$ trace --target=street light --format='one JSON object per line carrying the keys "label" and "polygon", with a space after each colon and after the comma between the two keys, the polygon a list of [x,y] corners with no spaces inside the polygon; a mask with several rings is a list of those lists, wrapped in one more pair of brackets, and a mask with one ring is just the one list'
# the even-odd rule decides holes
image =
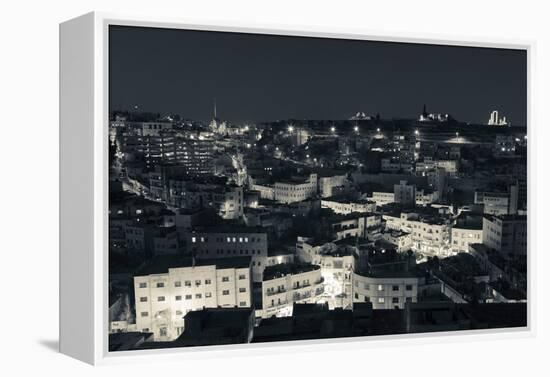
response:
{"label": "street light", "polygon": [[380,128],[377,128],[377,132],[380,133]]}
{"label": "street light", "polygon": [[330,132],[335,132],[336,130],[334,126],[333,127],[332,126],[330,130],[332,131]]}
{"label": "street light", "polygon": [[294,128],[292,126],[288,126],[288,130],[289,132],[293,132]]}
{"label": "street light", "polygon": [[419,133],[418,129],[416,129],[414,133],[416,133],[414,134],[418,136],[419,134]]}
{"label": "street light", "polygon": [[359,131],[359,127],[357,126],[355,126],[354,129],[354,131],[358,132]]}

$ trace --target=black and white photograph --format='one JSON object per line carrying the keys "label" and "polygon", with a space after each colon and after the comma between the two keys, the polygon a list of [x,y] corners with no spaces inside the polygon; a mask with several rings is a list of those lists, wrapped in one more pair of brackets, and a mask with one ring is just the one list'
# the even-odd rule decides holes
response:
{"label": "black and white photograph", "polygon": [[110,352],[185,347],[415,334],[526,328],[528,287],[527,51],[523,49],[336,38],[109,25],[108,37],[108,199],[108,346]]}

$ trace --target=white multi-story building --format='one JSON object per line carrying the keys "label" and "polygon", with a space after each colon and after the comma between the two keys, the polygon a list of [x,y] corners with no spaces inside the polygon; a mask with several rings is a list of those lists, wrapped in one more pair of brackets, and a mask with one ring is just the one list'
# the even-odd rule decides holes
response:
{"label": "white multi-story building", "polygon": [[382,216],[374,213],[353,213],[349,215],[339,215],[329,221],[336,240],[338,240],[350,237],[359,237],[366,238],[369,232],[371,232],[376,229],[379,230],[382,222]]}
{"label": "white multi-story building", "polygon": [[319,266],[308,264],[282,264],[265,268],[262,284],[262,307],[260,315],[262,318],[292,316],[293,303],[316,303],[320,300],[324,290],[322,274]]}
{"label": "white multi-story building", "polygon": [[334,199],[321,199],[321,207],[330,209],[337,214],[341,214],[346,215],[355,212],[363,213],[372,212],[376,211],[376,204],[374,201],[366,200],[352,202],[350,201],[341,201]]}
{"label": "white multi-story building", "polygon": [[162,263],[151,265],[151,269],[145,271],[134,277],[134,282],[136,317],[136,331],[153,332],[155,341],[168,341],[177,338],[184,331],[184,317],[188,312],[205,308],[228,307],[252,307],[252,295],[251,262],[249,257],[204,261],[188,261],[179,263],[160,272]]}
{"label": "white multi-story building", "polygon": [[253,281],[261,281],[264,268],[265,268],[268,256],[268,249],[267,234],[264,228],[258,227],[218,227],[201,230],[197,230],[187,235],[187,243],[188,249],[197,259],[207,259],[232,258],[242,256],[250,256],[252,260]]}
{"label": "white multi-story building", "polygon": [[372,195],[371,200],[375,202],[377,206],[382,206],[386,204],[394,203],[395,201],[395,194],[392,192],[373,192]]}
{"label": "white multi-story building", "polygon": [[400,230],[411,234],[412,242],[412,249],[417,252],[430,255],[445,256],[449,254],[451,250],[450,248],[451,228],[450,223],[447,219],[428,216],[421,216],[417,213],[401,213],[400,216],[385,214],[383,216],[386,221],[386,228],[392,230]]}
{"label": "white multi-story building", "polygon": [[321,275],[323,279],[324,292],[320,301],[327,303],[331,309],[338,307],[348,307],[352,305],[352,275],[355,265],[354,248],[346,245],[337,245],[331,242],[321,245],[314,245],[312,240],[298,236],[297,249],[297,256],[301,262],[306,263],[313,264],[321,267]]}
{"label": "white multi-story building", "polygon": [[488,215],[484,215],[483,222],[483,244],[490,248],[499,251],[502,255],[511,256],[526,255],[527,249],[527,215],[504,215],[498,216]]}
{"label": "white multi-story building", "polygon": [[452,248],[453,252],[458,253],[462,252],[469,253],[471,244],[478,244],[482,243],[483,237],[482,217],[476,215],[472,216],[466,213],[456,219],[456,221],[452,228],[451,235]]}
{"label": "white multi-story building", "polygon": [[304,179],[293,179],[282,182],[276,182],[274,186],[274,199],[279,202],[284,203],[300,202],[315,196],[318,191],[318,183],[317,174],[310,174],[308,178]]}
{"label": "white multi-story building", "polygon": [[371,302],[374,309],[392,309],[394,308],[403,309],[406,302],[417,302],[418,289],[420,278],[413,275],[404,273],[403,274],[395,273],[387,275],[389,276],[353,273],[353,302]]}

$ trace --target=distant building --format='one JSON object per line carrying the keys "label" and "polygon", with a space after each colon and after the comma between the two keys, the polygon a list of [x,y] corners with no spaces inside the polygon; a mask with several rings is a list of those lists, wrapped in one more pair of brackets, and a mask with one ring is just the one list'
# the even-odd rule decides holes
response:
{"label": "distant building", "polygon": [[499,111],[495,110],[491,112],[490,117],[487,124],[490,126],[509,126],[505,116],[501,117],[499,117]]}
{"label": "distant building", "polygon": [[349,201],[341,199],[331,198],[327,198],[320,201],[322,208],[328,208],[337,214],[349,214],[355,212],[363,213],[376,211],[376,207],[377,203],[373,201],[367,200]]}
{"label": "distant building", "polygon": [[394,201],[403,205],[410,205],[414,206],[416,203],[416,186],[413,184],[407,184],[407,181],[400,181],[399,184],[394,185]]}
{"label": "distant building", "polygon": [[517,213],[518,207],[518,184],[509,185],[507,191],[493,191],[489,192],[485,191],[475,191],[474,204],[483,204],[483,210],[484,214],[493,215],[512,215]]}
{"label": "distant building", "polygon": [[[274,199],[279,202],[286,203],[299,202],[308,199],[317,195],[318,189],[318,185],[317,174],[311,174],[306,178],[299,178],[276,182],[274,186]],[[259,190],[255,186],[254,190]]]}
{"label": "distant building", "polygon": [[248,256],[252,258],[253,281],[261,281],[263,271],[266,265],[268,254],[268,246],[266,229],[259,227],[242,227],[224,226],[222,227],[216,227],[206,228],[202,230],[196,230],[187,235],[187,243],[188,249],[197,259],[215,259],[224,258],[229,259],[237,257]]}
{"label": "distant building", "polygon": [[154,333],[154,341],[167,341],[175,339],[182,334],[185,326],[183,317],[191,311],[205,308],[227,307],[231,308],[236,307],[250,308],[252,304],[252,298],[251,259],[246,257],[220,260],[211,260],[202,262],[190,260],[176,262],[172,260],[163,263],[160,259],[154,260],[144,270],[134,277],[134,283],[136,314],[136,326],[138,331]]}
{"label": "distant building", "polygon": [[483,244],[490,248],[497,250],[503,255],[510,257],[521,255],[526,255],[527,251],[527,216],[523,215],[502,215],[498,216],[488,215],[484,215],[483,222]]}

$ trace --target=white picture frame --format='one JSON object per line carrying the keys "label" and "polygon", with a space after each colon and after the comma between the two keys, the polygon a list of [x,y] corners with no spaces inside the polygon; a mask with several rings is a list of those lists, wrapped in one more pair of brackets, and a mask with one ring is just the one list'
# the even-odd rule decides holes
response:
{"label": "white picture frame", "polygon": [[[225,357],[235,354],[260,354],[270,352],[290,353],[324,349],[391,346],[406,343],[477,341],[490,336],[498,339],[535,336],[534,304],[535,252],[532,248],[534,208],[529,204],[528,225],[528,280],[528,327],[519,329],[473,330],[456,332],[285,342],[156,350],[108,352],[108,278],[107,274],[108,248],[108,171],[107,167],[108,81],[108,25],[120,25],[253,33],[279,35],[435,44],[446,45],[523,49],[527,51],[528,81],[528,126],[529,140],[537,135],[531,123],[532,105],[532,78],[534,41],[489,40],[484,38],[467,39],[444,37],[440,39],[431,35],[393,33],[389,34],[372,31],[335,29],[331,30],[308,27],[291,27],[284,25],[270,25],[219,23],[213,25],[163,18],[153,18],[92,12],[60,24],[60,352],[91,364],[104,364],[144,360],[180,360],[187,357],[198,358]],[[531,183],[533,143],[529,141],[528,178]],[[528,201],[532,202],[534,186],[529,184]]]}

